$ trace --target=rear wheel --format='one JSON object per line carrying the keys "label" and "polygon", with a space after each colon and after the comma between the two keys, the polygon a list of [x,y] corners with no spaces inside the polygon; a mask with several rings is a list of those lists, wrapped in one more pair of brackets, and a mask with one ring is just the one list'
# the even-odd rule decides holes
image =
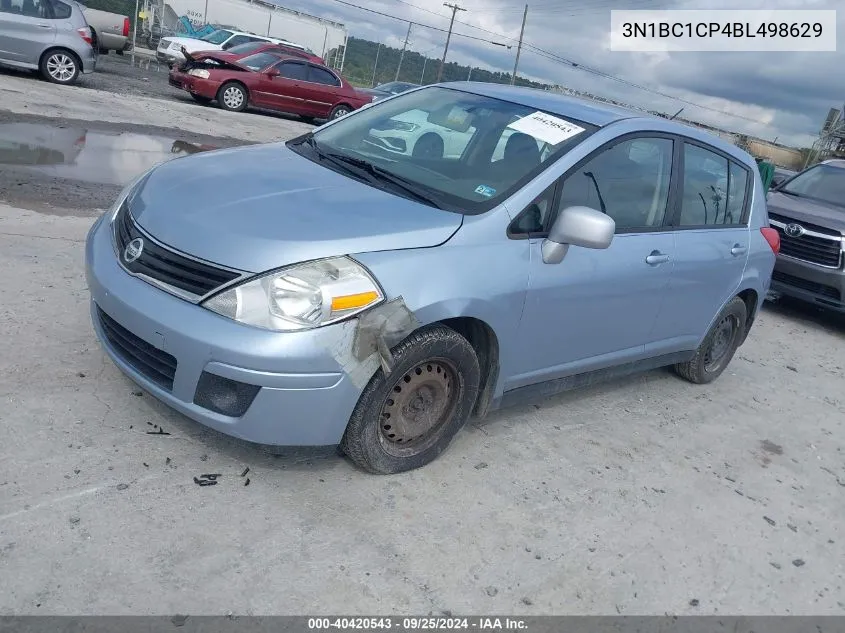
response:
{"label": "rear wheel", "polygon": [[674,369],[677,374],[689,381],[696,384],[705,384],[711,382],[720,376],[729,364],[742,340],[747,321],[747,308],[745,302],[739,297],[735,297],[723,310],[716,319],[692,359],[685,363],[675,365]]}
{"label": "rear wheel", "polygon": [[199,95],[191,93],[192,98],[198,103],[204,105],[210,104],[209,103],[213,100],[210,98]]}
{"label": "rear wheel", "polygon": [[71,84],[78,78],[80,71],[80,65],[78,60],[74,54],[69,51],[59,49],[49,51],[43,55],[40,65],[40,72],[43,78],[51,82],[59,84]]}
{"label": "rear wheel", "polygon": [[394,366],[388,377],[379,369],[362,394],[351,417],[340,447],[356,465],[372,473],[391,474],[415,469],[430,463],[443,452],[469,417],[477,396],[480,379],[479,363],[473,348],[465,338],[450,328],[439,326],[424,329],[414,333],[393,350]]}
{"label": "rear wheel", "polygon": [[349,114],[352,110],[348,105],[342,104],[335,107],[331,112],[329,116],[330,120],[336,119]]}
{"label": "rear wheel", "polygon": [[225,110],[240,112],[246,108],[248,103],[248,98],[246,88],[241,84],[234,82],[229,82],[221,86],[217,94],[217,100],[219,107]]}

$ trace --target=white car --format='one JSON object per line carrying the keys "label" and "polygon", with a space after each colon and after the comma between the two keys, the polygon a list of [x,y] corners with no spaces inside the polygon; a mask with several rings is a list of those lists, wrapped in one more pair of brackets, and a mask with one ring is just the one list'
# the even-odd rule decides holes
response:
{"label": "white car", "polygon": [[219,29],[201,38],[181,37],[165,37],[160,40],[156,52],[156,56],[159,61],[171,64],[184,61],[185,58],[181,51],[183,46],[188,53],[203,51],[225,51],[237,46],[252,42],[265,42],[303,48],[298,45],[284,40],[226,29]]}

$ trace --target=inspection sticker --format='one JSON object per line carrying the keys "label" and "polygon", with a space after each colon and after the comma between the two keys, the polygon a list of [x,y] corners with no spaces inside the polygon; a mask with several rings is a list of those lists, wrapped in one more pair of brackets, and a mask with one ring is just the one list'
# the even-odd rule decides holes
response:
{"label": "inspection sticker", "polygon": [[483,196],[488,198],[493,196],[496,191],[495,189],[485,185],[480,185],[475,189],[475,193]]}
{"label": "inspection sticker", "polygon": [[543,112],[537,111],[510,124],[508,128],[530,135],[541,141],[552,145],[556,145],[584,131],[583,128],[564,119],[553,116]]}

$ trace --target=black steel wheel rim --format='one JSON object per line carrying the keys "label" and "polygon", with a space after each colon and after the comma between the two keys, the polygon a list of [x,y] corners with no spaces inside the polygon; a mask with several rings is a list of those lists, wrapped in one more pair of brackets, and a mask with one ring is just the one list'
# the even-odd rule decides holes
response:
{"label": "black steel wheel rim", "polygon": [[407,457],[420,453],[434,444],[455,413],[458,401],[459,389],[457,369],[451,361],[443,358],[432,358],[416,365],[406,372],[394,375],[390,390],[382,405],[379,416],[379,438],[381,446],[387,453],[397,457]]}
{"label": "black steel wheel rim", "polygon": [[734,315],[729,315],[722,318],[717,324],[715,328],[714,333],[704,357],[704,370],[711,373],[719,370],[729,354],[739,330],[738,321]]}

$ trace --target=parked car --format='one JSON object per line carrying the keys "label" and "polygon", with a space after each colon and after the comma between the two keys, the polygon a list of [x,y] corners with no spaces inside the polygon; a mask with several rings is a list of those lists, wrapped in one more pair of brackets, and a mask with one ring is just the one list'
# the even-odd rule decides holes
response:
{"label": "parked car", "polygon": [[[738,148],[691,126],[542,91],[488,84],[448,83],[409,92],[358,111],[290,141],[203,153],[161,164],[130,184],[88,234],[85,258],[94,329],[109,357],[133,380],[168,405],[207,426],[253,442],[278,445],[339,445],[356,464],[373,473],[393,473],[420,467],[440,455],[470,416],[640,370],[671,366],[685,379],[701,385],[717,379],[748,335],[767,290],[778,246],[778,233],[768,225],[762,180],[752,157]],[[416,157],[386,152],[365,142],[371,131],[410,111],[425,111],[432,124],[473,134],[459,157]],[[712,159],[721,171],[711,177],[683,166]],[[492,156],[505,132],[510,134],[501,159]],[[721,177],[730,183],[723,193],[714,192]],[[552,146],[543,156],[537,143]]]}
{"label": "parked car", "polygon": [[791,170],[778,167],[774,167],[774,175],[771,183],[771,187],[777,187],[785,183],[789,179],[798,174],[798,172]]}
{"label": "parked car", "polygon": [[271,52],[264,52],[245,57],[237,61],[227,61],[213,54],[207,54],[200,60],[191,60],[170,71],[169,82],[173,86],[187,91],[197,102],[206,103],[216,100],[219,107],[232,111],[242,111],[250,106],[296,114],[308,120],[339,118],[362,106],[365,100],[349,83],[333,70],[323,65],[311,63],[302,59]]}
{"label": "parked car", "polygon": [[108,54],[112,49],[119,54],[131,49],[130,32],[130,20],[128,16],[91,8],[77,0],[93,33],[93,45],[100,54]]}
{"label": "parked car", "polygon": [[370,96],[372,101],[375,101],[408,91],[420,85],[408,82],[395,81],[381,84],[374,88],[358,88],[359,91]]}
{"label": "parked car", "polygon": [[845,271],[843,267],[843,252],[845,248],[845,160],[829,160],[809,168],[769,192],[768,207],[771,226],[779,231],[782,247],[773,273],[771,287],[774,292],[845,313]]}
{"label": "parked car", "polygon": [[302,49],[287,45],[268,42],[254,41],[232,47],[225,51],[199,51],[189,54],[190,61],[199,61],[210,55],[219,60],[230,61],[237,61],[251,55],[264,52],[297,57],[319,64],[325,64],[323,59]]}
{"label": "parked car", "polygon": [[298,48],[295,44],[277,39],[229,29],[219,29],[201,38],[183,37],[161,37],[156,52],[156,58],[161,62],[172,64],[186,61],[185,52],[192,53],[214,51],[226,51],[237,46],[252,42],[257,42],[281,44]]}
{"label": "parked car", "polygon": [[61,84],[70,84],[76,81],[80,73],[92,73],[95,69],[97,57],[92,44],[92,34],[81,7],[73,0],[0,0],[0,64],[23,69],[38,70],[46,80]]}

